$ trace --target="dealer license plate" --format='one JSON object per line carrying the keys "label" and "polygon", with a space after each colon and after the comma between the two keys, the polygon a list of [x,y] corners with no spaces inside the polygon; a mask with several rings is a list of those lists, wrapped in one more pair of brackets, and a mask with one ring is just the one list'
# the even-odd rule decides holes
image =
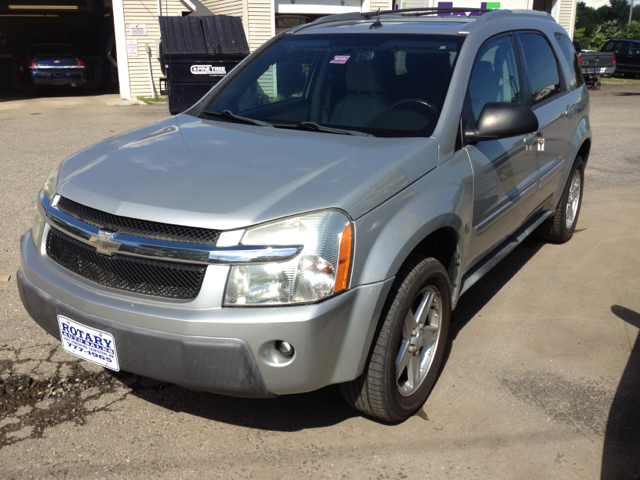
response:
{"label": "dealer license plate", "polygon": [[587,68],[586,71],[587,74],[591,73],[592,75],[594,72],[594,68]]}
{"label": "dealer license plate", "polygon": [[605,73],[606,69],[606,67],[604,68],[600,68],[600,73]]}
{"label": "dealer license plate", "polygon": [[58,321],[63,348],[66,352],[101,366],[117,371],[119,371],[119,366],[114,337],[110,334],[81,324],[59,314]]}

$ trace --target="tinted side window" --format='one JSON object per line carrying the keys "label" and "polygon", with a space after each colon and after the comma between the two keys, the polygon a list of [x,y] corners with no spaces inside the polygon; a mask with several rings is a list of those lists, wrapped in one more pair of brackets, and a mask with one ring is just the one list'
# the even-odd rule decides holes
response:
{"label": "tinted side window", "polygon": [[615,42],[611,41],[605,43],[601,50],[603,52],[612,52],[615,46]]}
{"label": "tinted side window", "polygon": [[615,50],[616,55],[617,54],[625,54],[628,52],[629,48],[629,42],[620,42]]}
{"label": "tinted side window", "polygon": [[572,77],[570,81],[570,89],[572,90],[583,85],[583,79],[578,57],[572,43],[568,37],[559,33],[555,33],[555,36],[566,59],[571,66],[571,71]]}
{"label": "tinted side window", "polygon": [[522,45],[524,56],[524,61],[526,62],[533,105],[561,93],[561,83],[556,58],[548,42],[542,35],[531,33],[519,34]]}
{"label": "tinted side window", "polygon": [[464,121],[467,122],[472,119],[477,120],[484,105],[489,102],[520,103],[522,98],[520,81],[516,59],[511,36],[504,36],[493,40],[489,40],[481,49],[472,72],[465,102],[465,110]]}
{"label": "tinted side window", "polygon": [[636,55],[640,53],[640,42],[632,42],[629,50],[629,54],[632,55]]}

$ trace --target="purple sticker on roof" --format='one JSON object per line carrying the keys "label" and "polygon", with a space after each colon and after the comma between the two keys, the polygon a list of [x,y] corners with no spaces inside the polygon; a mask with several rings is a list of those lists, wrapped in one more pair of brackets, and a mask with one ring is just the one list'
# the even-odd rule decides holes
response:
{"label": "purple sticker on roof", "polygon": [[350,57],[350,55],[337,55],[329,62],[332,64],[345,64],[348,60]]}

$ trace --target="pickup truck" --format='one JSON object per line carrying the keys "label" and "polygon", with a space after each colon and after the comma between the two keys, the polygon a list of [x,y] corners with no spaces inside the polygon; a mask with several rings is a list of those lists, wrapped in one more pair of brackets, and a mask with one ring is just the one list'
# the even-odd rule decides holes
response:
{"label": "pickup truck", "polygon": [[578,56],[578,57],[586,83],[589,89],[600,89],[600,77],[612,77],[616,70],[616,58],[614,53],[604,51],[598,52],[590,50],[582,50],[579,41],[574,39],[573,44]]}

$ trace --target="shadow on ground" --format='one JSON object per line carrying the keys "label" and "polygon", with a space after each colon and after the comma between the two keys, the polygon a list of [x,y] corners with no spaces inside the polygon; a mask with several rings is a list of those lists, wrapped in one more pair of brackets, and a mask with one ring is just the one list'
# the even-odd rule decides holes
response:
{"label": "shadow on ground", "polygon": [[[314,392],[295,395],[289,395],[271,399],[252,399],[236,398],[202,392],[195,392],[173,385],[165,384],[132,374],[120,372],[114,376],[132,389],[130,394],[167,409],[177,412],[184,412],[211,420],[252,428],[276,431],[295,431],[305,429],[332,426],[360,414],[348,406],[342,399],[337,386],[330,386]],[[455,321],[452,325],[449,344],[445,358],[445,362],[451,347],[451,343],[457,334],[475,315],[540,249],[545,244],[533,238],[526,240],[511,253],[480,281],[465,294],[455,312]]]}
{"label": "shadow on ground", "polygon": [[445,359],[447,358],[452,343],[462,329],[526,264],[546,243],[537,239],[535,235],[530,235],[516,248],[464,294],[460,299],[454,313],[454,320],[451,326],[449,336],[449,347]]}
{"label": "shadow on ground", "polygon": [[[615,394],[607,422],[604,442],[601,478],[606,480],[629,479],[635,479],[640,478],[640,334],[636,339],[626,366]],[[620,318],[636,328],[640,328],[640,313],[618,305],[613,305],[610,310]]]}
{"label": "shadow on ground", "polygon": [[97,87],[93,87],[83,90],[77,87],[64,86],[60,87],[50,86],[43,86],[31,91],[25,89],[14,89],[11,94],[0,94],[0,103],[13,101],[34,99],[47,98],[82,97],[89,97],[102,95],[112,93],[118,93],[119,89],[115,88],[108,89]]}
{"label": "shadow on ground", "polygon": [[271,431],[292,432],[306,429],[333,426],[358,415],[356,411],[350,408],[342,399],[337,386],[330,386],[314,392],[295,395],[289,395],[268,399],[252,399],[231,397],[204,392],[193,391],[174,385],[164,384],[132,374],[124,373],[114,375],[132,389],[129,394],[175,412],[183,412],[213,421],[251,428]]}

